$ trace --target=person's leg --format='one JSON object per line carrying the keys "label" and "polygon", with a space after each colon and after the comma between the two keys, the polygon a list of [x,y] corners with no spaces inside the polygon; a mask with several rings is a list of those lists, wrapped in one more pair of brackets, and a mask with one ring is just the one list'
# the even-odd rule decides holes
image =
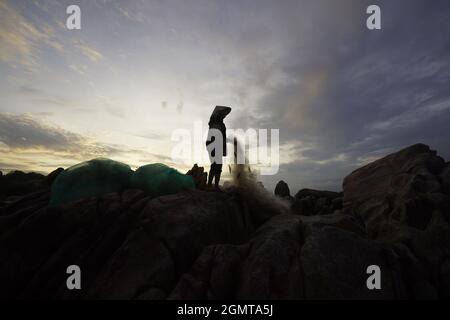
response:
{"label": "person's leg", "polygon": [[215,173],[215,188],[218,188],[222,170],[222,164],[217,164],[217,169]]}
{"label": "person's leg", "polygon": [[219,167],[219,166],[216,162],[212,162],[211,164],[210,171],[208,177],[208,187],[211,187],[212,185],[213,178],[215,178],[217,174]]}
{"label": "person's leg", "polygon": [[215,188],[217,189],[219,187],[219,183],[221,174],[221,172],[217,172],[219,173],[216,173],[215,178]]}
{"label": "person's leg", "polygon": [[210,170],[208,176],[208,187],[211,187],[212,185],[212,181],[215,174],[214,172],[213,165],[213,163],[210,168]]}

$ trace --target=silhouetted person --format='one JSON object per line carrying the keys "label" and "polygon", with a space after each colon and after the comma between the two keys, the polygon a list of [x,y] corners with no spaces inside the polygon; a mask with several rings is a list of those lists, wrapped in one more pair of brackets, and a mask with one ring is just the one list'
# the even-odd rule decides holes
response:
{"label": "silhouetted person", "polygon": [[223,157],[227,156],[226,139],[226,129],[225,125],[223,121],[226,116],[231,112],[231,108],[223,106],[216,106],[210,118],[209,123],[209,130],[206,145],[211,163],[211,166],[208,177],[208,187],[211,187],[213,178],[214,178],[215,187],[218,188],[219,183],[222,170]]}

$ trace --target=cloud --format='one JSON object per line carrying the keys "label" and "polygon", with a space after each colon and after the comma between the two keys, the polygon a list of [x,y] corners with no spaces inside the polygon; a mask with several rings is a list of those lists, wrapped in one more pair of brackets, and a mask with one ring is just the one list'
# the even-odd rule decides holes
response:
{"label": "cloud", "polygon": [[399,114],[394,116],[391,118],[370,124],[370,129],[375,131],[378,130],[388,130],[399,129],[407,127],[412,127],[418,123],[422,122],[446,112],[450,109],[450,99],[442,101],[425,105],[420,107],[411,109]]}
{"label": "cloud", "polygon": [[[45,49],[50,49],[59,54],[62,59],[73,54],[74,50],[66,50],[67,47],[73,48],[91,61],[95,63],[101,61],[104,57],[101,52],[81,39],[73,39],[70,41],[66,34],[57,33],[54,26],[65,29],[65,25],[61,25],[61,21],[49,12],[49,8],[40,2],[28,3],[15,3],[4,0],[0,0],[0,48],[0,62],[6,63],[13,67],[20,65],[30,72],[36,72],[47,57],[49,53]],[[70,67],[81,74],[85,72],[86,67],[71,63]],[[63,7],[60,3],[51,4],[63,11]],[[29,14],[32,10],[38,12]],[[28,7],[34,4],[33,8]]]}
{"label": "cloud", "polygon": [[108,157],[124,161],[135,167],[149,162],[163,161],[167,164],[172,164],[168,157],[143,150],[134,149],[123,145],[102,143],[92,137],[88,137],[59,128],[29,114],[16,115],[0,113],[0,149],[2,153],[2,167],[6,168],[9,162],[8,169],[26,168],[26,170],[48,171],[57,166],[68,166],[83,161],[98,157]]}
{"label": "cloud", "polygon": [[134,134],[134,136],[150,140],[161,140],[164,138],[165,138],[163,134],[157,133],[153,131],[145,131],[147,132],[137,133],[139,134]]}
{"label": "cloud", "polygon": [[[76,112],[87,112],[79,107],[79,103],[66,97],[62,94],[55,95],[48,92],[32,85],[19,85],[16,90],[18,96],[32,102],[34,106],[35,105],[39,105],[39,109],[43,106],[46,108],[53,108],[61,110],[61,108],[73,110],[71,111]],[[36,114],[40,112],[33,112],[32,113]]]}
{"label": "cloud", "polygon": [[[117,136],[125,141],[129,131],[143,132],[153,147],[166,141],[159,134],[176,126],[187,126],[199,118],[207,120],[211,107],[217,104],[228,104],[234,109],[226,121],[228,128],[280,128],[281,160],[280,175],[264,177],[266,186],[273,187],[280,178],[287,181],[293,191],[301,187],[310,187],[340,189],[342,178],[360,165],[411,144],[421,142],[429,144],[446,158],[450,158],[450,125],[449,91],[450,75],[450,24],[448,20],[449,0],[418,1],[377,1],[382,10],[382,30],[370,31],[365,27],[366,9],[371,0],[288,0],[279,2],[261,0],[240,2],[210,1],[200,4],[175,1],[154,2],[132,1],[119,5],[107,1],[83,2],[83,12],[88,33],[68,33],[58,34],[67,52],[59,61],[52,54],[59,53],[56,38],[51,28],[47,39],[44,20],[26,20],[34,14],[14,9],[27,7],[24,3],[0,2],[10,13],[0,20],[1,62],[38,64],[42,46],[50,48],[44,58],[52,63],[43,66],[58,76],[66,77],[67,66],[96,84],[92,91],[74,81],[68,91],[56,81],[38,82],[40,87],[24,86],[18,88],[19,106],[31,112],[44,107],[61,114],[62,110],[76,114],[75,107],[89,106],[92,111],[114,116],[108,119],[126,127]],[[124,148],[100,143],[81,135],[73,150],[82,150],[85,145],[122,157],[132,154],[135,160],[154,159],[154,155]],[[58,135],[69,136],[59,129],[45,128],[46,136],[28,121],[41,139],[63,139]],[[104,117],[93,117],[90,125],[104,128]],[[91,100],[90,93],[94,96],[100,93],[116,99]],[[18,138],[9,137],[10,143],[26,144]],[[145,133],[149,120],[155,132]],[[23,148],[30,153],[35,144]],[[122,121],[124,110],[128,117]],[[7,97],[7,89],[0,96]]]}
{"label": "cloud", "polygon": [[[286,24],[292,24],[292,31],[287,27],[284,33],[280,32],[277,43],[283,47],[284,55],[268,57],[269,72],[262,73],[255,63],[253,78],[264,77],[265,82],[254,82],[267,94],[261,95],[252,113],[259,116],[246,119],[235,118],[234,127],[280,128],[280,144],[290,146],[290,159],[296,159],[280,166],[280,176],[264,178],[273,187],[277,180],[284,178],[295,190],[301,187],[313,186],[340,189],[342,178],[361,165],[411,144],[419,142],[427,143],[448,159],[450,155],[448,140],[450,127],[444,123],[450,120],[450,93],[447,86],[450,81],[450,39],[442,35],[450,33],[447,13],[450,9],[448,1],[437,0],[436,2],[410,1],[407,6],[401,2],[380,1],[383,17],[382,31],[373,32],[365,28],[365,9],[370,1],[340,1],[335,5],[322,1],[314,2],[306,1],[286,6],[293,14],[284,12]],[[277,73],[283,81],[271,81]],[[289,19],[297,13],[297,19]]]}
{"label": "cloud", "polygon": [[30,86],[22,85],[17,88],[17,93],[21,95],[29,96],[33,96],[43,94],[43,91],[34,87]]}
{"label": "cloud", "polygon": [[0,61],[12,65],[20,64],[24,66],[30,71],[35,71],[39,65],[38,59],[39,49],[42,43],[58,51],[63,51],[63,45],[54,39],[54,30],[47,24],[43,23],[38,27],[28,20],[14,7],[7,0],[0,0]]}
{"label": "cloud", "polygon": [[76,134],[48,124],[39,121],[31,115],[26,114],[22,115],[0,114],[0,141],[12,149],[37,149],[41,148],[56,151],[80,152],[79,151],[95,154],[103,152],[102,147],[98,146],[84,151],[79,149],[84,149],[88,143],[88,139]]}
{"label": "cloud", "polygon": [[117,9],[119,13],[125,17],[125,18],[130,20],[131,21],[142,23],[145,22],[146,18],[144,14],[140,11],[134,11],[128,10],[124,8],[117,4]]}
{"label": "cloud", "polygon": [[96,49],[91,46],[88,45],[84,42],[80,40],[74,40],[74,45],[82,54],[88,58],[93,62],[97,62],[103,59],[103,55]]}

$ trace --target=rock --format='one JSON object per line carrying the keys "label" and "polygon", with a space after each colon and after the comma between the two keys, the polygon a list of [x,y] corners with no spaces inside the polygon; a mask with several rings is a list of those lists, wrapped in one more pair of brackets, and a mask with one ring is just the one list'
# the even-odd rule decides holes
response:
{"label": "rock", "polygon": [[343,207],[343,198],[341,197],[337,198],[336,198],[332,200],[332,205],[333,211],[337,210],[341,210]]}
{"label": "rock", "polygon": [[218,244],[219,245],[209,246],[205,248],[195,262],[190,270],[182,275],[174,290],[170,294],[169,299],[230,299],[234,297],[236,286],[238,282],[239,269],[242,261],[247,256],[249,247],[248,245],[240,245]]}
{"label": "rock", "polygon": [[[408,297],[405,285],[400,279],[400,269],[391,269],[399,266],[400,262],[394,259],[388,259],[387,249],[380,243],[374,242],[367,238],[363,226],[347,214],[309,217],[285,214],[273,218],[261,227],[246,244],[238,245],[219,244],[205,248],[190,270],[184,274],[170,295],[171,299],[328,299],[387,299]],[[389,270],[382,280],[382,290],[367,290],[365,283],[367,278],[366,267],[372,263],[377,264],[384,270]]]}
{"label": "rock", "polygon": [[391,244],[396,255],[401,264],[402,276],[408,284],[407,290],[409,295],[421,299],[448,296],[448,287],[442,279],[443,273],[447,272],[446,262],[450,255],[450,225],[450,197],[446,194],[445,183],[447,167],[443,159],[439,157],[426,145],[418,144],[387,156],[355,171],[344,179],[344,212],[355,217],[363,222],[369,237]]}
{"label": "rock", "polygon": [[314,208],[315,206],[315,200],[312,196],[307,196],[299,199],[297,198],[296,197],[293,203],[291,208],[293,213],[306,216],[313,215],[315,214]]}
{"label": "rock", "polygon": [[[305,240],[300,256],[301,268],[305,280],[304,289],[306,299],[382,299],[407,298],[401,292],[405,292],[404,284],[400,282],[400,293],[396,289],[396,279],[402,276],[396,272],[391,262],[386,259],[385,249],[382,244],[371,241],[365,237],[330,225],[325,224],[320,228],[312,227],[309,235]],[[373,264],[378,266],[383,270],[390,270],[381,277],[381,286],[384,290],[368,290],[365,284],[367,277],[366,270],[368,266]],[[359,228],[355,224],[352,228]]]}
{"label": "rock", "polygon": [[417,144],[369,164],[355,171],[344,179],[344,212],[360,216],[365,222],[369,235],[379,238],[390,238],[392,231],[403,225],[422,230],[426,229],[436,208],[429,195],[433,193],[443,193],[438,174],[446,167],[443,159],[437,156],[435,151],[430,150],[428,146],[421,144]]}
{"label": "rock", "polygon": [[1,177],[0,192],[0,196],[6,197],[13,196],[21,196],[38,191],[46,187],[43,183],[45,176],[33,172],[29,173],[25,173],[21,171],[12,171]]}
{"label": "rock", "polygon": [[203,167],[199,167],[197,166],[199,165],[196,164],[185,174],[193,177],[196,188],[200,190],[204,190],[206,189],[207,181],[207,173],[205,172]]}
{"label": "rock", "polygon": [[317,214],[321,215],[330,214],[332,213],[332,203],[330,199],[328,198],[323,197],[316,200],[314,210]]}
{"label": "rock", "polygon": [[331,200],[332,200],[341,196],[343,194],[341,193],[329,191],[324,191],[309,189],[303,189],[299,191],[298,191],[294,198],[296,198],[300,199],[309,196],[316,198],[327,198]]}
{"label": "rock", "polygon": [[[189,268],[204,248],[217,243],[242,243],[254,229],[252,219],[248,212],[243,212],[237,199],[233,194],[195,191],[151,199],[139,190],[127,190],[121,194],[113,193],[97,198],[86,199],[60,206],[48,207],[48,191],[43,202],[35,201],[35,205],[24,211],[25,203],[7,208],[2,215],[9,218],[0,220],[0,230],[8,230],[0,234],[0,260],[5,262],[0,265],[0,297],[81,298],[79,297],[129,299],[155,296],[161,298],[161,290],[167,296],[175,285],[179,276]],[[65,289],[65,268],[72,264],[78,264],[84,272],[83,282],[84,292],[73,292]],[[27,265],[26,269],[15,267],[17,263]],[[143,201],[139,207],[132,206],[135,201]]]}
{"label": "rock", "polygon": [[450,299],[450,259],[447,259],[446,261],[442,263],[440,273],[440,278],[442,282],[439,286],[439,291],[442,292],[442,298],[446,299]]}
{"label": "rock", "polygon": [[339,200],[342,195],[341,193],[329,191],[321,191],[309,189],[301,189],[295,196],[292,206],[292,211],[297,214],[302,215],[308,216],[313,215],[320,215],[331,214],[334,210],[338,210],[343,207],[339,204]]}
{"label": "rock", "polygon": [[282,198],[291,198],[289,187],[287,183],[282,180],[277,183],[277,184],[274,191],[275,195]]}
{"label": "rock", "polygon": [[[0,204],[0,298],[17,299],[294,299],[450,299],[450,195],[444,192],[448,165],[425,145],[417,145],[386,157],[355,171],[344,180],[344,194],[333,192],[304,189],[297,193],[292,205],[268,192],[255,183],[239,187],[232,186],[216,192],[194,190],[153,198],[141,190],[129,189],[49,207],[50,187],[42,188],[24,195],[15,195],[15,201]],[[66,290],[67,265],[78,264],[82,271],[82,290]],[[366,268],[375,264],[381,268],[381,290],[368,290],[366,283],[368,276]],[[198,177],[203,176],[195,165],[191,172]],[[24,175],[16,174],[20,182]]]}
{"label": "rock", "polygon": [[450,163],[447,163],[446,166],[441,172],[439,176],[442,182],[442,192],[450,196]]}

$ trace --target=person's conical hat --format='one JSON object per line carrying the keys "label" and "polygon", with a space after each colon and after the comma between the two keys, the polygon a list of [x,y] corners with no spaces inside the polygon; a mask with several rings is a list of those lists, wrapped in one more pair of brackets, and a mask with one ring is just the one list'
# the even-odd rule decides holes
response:
{"label": "person's conical hat", "polygon": [[211,116],[211,118],[218,119],[222,119],[222,120],[230,113],[232,109],[230,107],[222,106],[216,106]]}

